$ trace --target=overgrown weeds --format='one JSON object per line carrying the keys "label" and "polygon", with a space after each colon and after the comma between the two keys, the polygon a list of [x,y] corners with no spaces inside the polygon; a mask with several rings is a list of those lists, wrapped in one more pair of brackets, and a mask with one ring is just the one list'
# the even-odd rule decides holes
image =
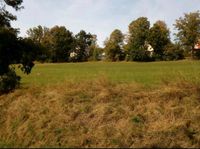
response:
{"label": "overgrown weeds", "polygon": [[20,89],[7,95],[0,96],[0,147],[160,147],[164,148],[175,147],[200,147],[200,91],[199,84],[182,79],[171,82],[164,83],[161,86],[149,89],[138,84],[120,84],[112,83],[104,77],[93,81],[83,81],[77,83],[73,81],[57,85],[51,85],[44,87],[39,87],[35,86],[24,89]]}

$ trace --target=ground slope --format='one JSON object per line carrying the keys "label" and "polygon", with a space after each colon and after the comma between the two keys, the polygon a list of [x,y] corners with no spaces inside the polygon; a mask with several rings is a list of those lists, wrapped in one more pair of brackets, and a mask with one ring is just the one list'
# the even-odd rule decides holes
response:
{"label": "ground slope", "polygon": [[175,83],[166,81],[160,86],[153,88],[149,88],[134,83],[124,84],[112,83],[104,78],[93,81],[82,81],[81,83],[67,82],[58,85],[40,86],[35,86],[19,89],[7,95],[0,96],[0,147],[200,147],[200,91],[199,84],[193,83],[182,80]]}

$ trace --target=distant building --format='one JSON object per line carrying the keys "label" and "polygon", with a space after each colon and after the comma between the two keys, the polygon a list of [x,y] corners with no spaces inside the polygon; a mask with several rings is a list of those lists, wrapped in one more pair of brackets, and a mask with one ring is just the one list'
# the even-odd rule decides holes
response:
{"label": "distant building", "polygon": [[149,53],[149,56],[152,57],[154,52],[154,48],[146,41],[145,43],[146,51],[150,52]]}
{"label": "distant building", "polygon": [[104,60],[106,59],[106,53],[104,51],[103,53],[99,54],[98,59],[103,61]]}
{"label": "distant building", "polygon": [[198,41],[194,46],[191,52],[193,58],[194,58],[196,53],[199,51],[200,51],[200,40],[198,40]]}
{"label": "distant building", "polygon": [[151,58],[153,55],[154,51],[153,47],[149,44],[145,45],[147,46],[147,50],[150,54]]}
{"label": "distant building", "polygon": [[77,56],[77,53],[73,52],[70,53],[70,58],[73,58]]}
{"label": "distant building", "polygon": [[195,44],[194,49],[195,51],[200,50],[200,43],[196,43],[198,44]]}

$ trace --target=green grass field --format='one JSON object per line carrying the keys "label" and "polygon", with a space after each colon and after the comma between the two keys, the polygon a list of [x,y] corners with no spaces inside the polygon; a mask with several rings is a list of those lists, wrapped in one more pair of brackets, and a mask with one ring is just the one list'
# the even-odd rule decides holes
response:
{"label": "green grass field", "polygon": [[74,80],[76,81],[89,80],[98,78],[105,77],[112,81],[121,83],[128,82],[135,83],[133,82],[141,83],[145,85],[159,84],[163,80],[169,80],[173,81],[180,77],[184,77],[190,80],[194,78],[196,79],[200,74],[200,61],[195,61],[183,60],[185,61],[165,62],[139,63],[133,62],[120,62],[116,63],[102,62],[73,63],[51,64],[36,64],[32,71],[31,75],[25,75],[18,71],[18,73],[22,78],[22,83],[27,85],[34,84],[41,85],[54,84],[60,83],[64,81]]}
{"label": "green grass field", "polygon": [[22,77],[23,87],[19,88],[8,94],[0,95],[0,148],[11,147],[19,148],[22,147],[29,148],[61,147],[82,148],[87,147],[124,148],[199,148],[200,146],[200,85],[200,61],[195,61],[183,60],[185,61],[167,62],[141,63],[129,62],[118,62],[114,63],[102,62],[73,63],[57,64],[37,64],[33,69],[31,74],[27,76],[18,71]]}

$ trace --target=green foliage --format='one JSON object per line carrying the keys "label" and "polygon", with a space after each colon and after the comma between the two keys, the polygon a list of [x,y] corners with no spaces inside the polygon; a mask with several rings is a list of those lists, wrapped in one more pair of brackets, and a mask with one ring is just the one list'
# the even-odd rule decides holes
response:
{"label": "green foliage", "polygon": [[100,57],[100,56],[103,52],[103,49],[96,46],[91,46],[90,49],[90,53],[89,60],[92,61],[97,61],[101,60]]}
{"label": "green foliage", "polygon": [[65,62],[69,61],[69,56],[70,52],[73,48],[74,40],[72,33],[63,26],[54,26],[54,27],[50,29],[46,27],[43,27],[39,25],[38,27],[30,28],[27,32],[28,38],[32,40],[38,46],[38,50],[37,51],[38,55],[37,60],[43,62],[47,61],[48,62]]}
{"label": "green foliage", "polygon": [[28,74],[30,73],[33,66],[34,66],[33,62],[35,53],[34,52],[36,48],[34,46],[33,42],[25,39],[19,38],[17,36],[17,30],[12,28],[10,25],[10,21],[15,20],[16,20],[16,17],[15,17],[7,11],[6,10],[6,4],[13,7],[14,9],[18,10],[23,7],[21,7],[22,0],[18,0],[14,1],[10,0],[4,0],[5,4],[0,9],[0,92],[2,93],[11,91],[11,90],[16,88],[19,84],[20,78],[16,74],[13,68],[11,70],[9,65],[18,63],[23,64],[19,66],[24,73]]}
{"label": "green foliage", "polygon": [[153,47],[154,51],[154,56],[157,60],[158,59],[162,60],[164,49],[165,46],[170,43],[170,32],[165,23],[166,22],[161,21],[157,21],[150,30],[148,38],[148,43]]}
{"label": "green foliage", "polygon": [[[70,62],[68,61],[79,62],[86,61],[89,59],[93,59],[93,53],[94,49],[98,48],[97,43],[96,45],[97,38],[96,40],[96,35],[93,35],[82,30],[77,35],[73,36],[73,33],[68,30],[63,26],[55,26],[52,28],[50,28],[39,26],[38,27],[30,28],[27,32],[28,38],[34,41],[35,44],[38,45],[38,55],[37,60],[43,62]],[[70,57],[70,53],[74,53],[77,55],[73,57]]]}
{"label": "green foliage", "polygon": [[133,116],[131,120],[133,124],[142,124],[144,121],[143,117],[140,115],[136,115],[138,116]]}
{"label": "green foliage", "polygon": [[14,31],[4,28],[0,28],[0,78],[1,76],[0,83],[1,84],[0,91],[1,93],[10,91],[19,85],[20,78],[15,74],[15,72],[13,68],[12,71],[9,67],[11,64],[20,63],[20,67],[23,72],[27,74],[31,72],[32,67],[34,66],[33,62],[35,54],[35,50],[36,48],[32,41],[24,39],[18,39]]}
{"label": "green foliage", "polygon": [[150,23],[146,17],[141,17],[136,20],[133,21],[129,26],[129,33],[128,42],[127,46],[128,56],[127,60],[136,61],[142,61],[148,59],[147,57],[147,53],[145,51],[144,47],[148,37],[149,33]]}
{"label": "green foliage", "polygon": [[194,54],[194,58],[195,58],[199,60],[200,58],[200,50],[196,51]]}
{"label": "green foliage", "polygon": [[165,61],[172,60],[179,60],[184,59],[184,52],[182,48],[181,50],[181,46],[178,44],[171,44],[173,43],[169,44],[165,47],[163,54],[163,60],[167,60]]}
{"label": "green foliage", "polygon": [[176,37],[177,35],[177,39],[181,44],[181,45],[187,53],[190,53],[194,46],[197,42],[200,37],[200,12],[198,11],[190,13],[184,15],[184,17],[179,17],[181,18],[177,19],[175,24],[174,25],[178,32],[177,31]]}
{"label": "green foliage", "polygon": [[4,0],[5,3],[10,6],[16,9],[17,10],[21,9],[22,8],[23,8],[21,5],[23,1],[24,0]]}
{"label": "green foliage", "polygon": [[47,35],[49,31],[50,30],[46,27],[43,27],[39,25],[38,27],[31,28],[27,31],[28,39],[32,40],[37,47],[37,55],[36,60],[42,62],[43,62],[47,61],[48,57],[48,48],[51,48],[46,46],[47,44],[49,47],[49,43],[48,40]]}
{"label": "green foliage", "polygon": [[4,27],[11,28],[11,26],[10,22],[15,20],[17,19],[16,16],[15,16],[8,11],[6,9],[6,5],[13,7],[15,10],[19,10],[19,9],[23,8],[21,5],[23,1],[24,0],[14,0],[16,1],[10,0],[1,0],[0,11],[0,27]]}
{"label": "green foliage", "polygon": [[67,62],[68,60],[69,54],[73,44],[74,40],[71,32],[68,30],[63,26],[56,26],[51,29],[50,28],[49,40],[50,38],[49,43],[50,49],[49,53],[50,59],[52,62]]}
{"label": "green foliage", "polygon": [[89,53],[88,60],[91,61],[99,61],[100,59],[100,55],[102,54],[103,50],[103,49],[98,46],[97,41],[97,37],[98,36],[94,35],[93,36],[92,44],[89,46]]}
{"label": "green foliage", "polygon": [[150,56],[150,55],[148,51],[147,51],[145,47],[142,47],[138,49],[131,50],[127,56],[126,60],[129,61],[134,61],[147,62],[152,61],[155,59],[151,57]]}
{"label": "green foliage", "polygon": [[[163,21],[157,21],[150,29],[150,23],[146,17],[140,17],[132,22],[129,26],[129,33],[124,41],[124,36],[121,31],[117,29],[112,32],[110,36],[105,42],[105,46],[104,51],[106,55],[106,59],[109,61],[120,61],[125,59],[129,61],[143,61],[166,60],[174,60],[183,59],[183,50],[176,50],[177,47],[172,46],[170,39],[170,32],[165,22]],[[96,42],[98,41],[96,36],[81,30],[77,35],[73,36],[73,33],[69,31],[63,26],[56,26],[50,29],[42,26],[38,26],[27,31],[29,38],[37,45],[38,49],[38,55],[37,60],[44,62],[82,62],[90,60],[95,61],[101,59],[102,49],[101,51]],[[198,10],[197,12],[186,14],[184,18],[179,18],[176,22],[175,27],[178,29],[177,38],[181,44],[181,49],[184,49],[184,56],[188,55],[190,53],[186,49],[192,49],[200,36],[199,34],[200,14]],[[150,52],[148,52],[148,44],[154,49],[153,54]],[[200,53],[196,52],[193,56],[198,58]],[[124,43],[128,43],[125,46]]]}
{"label": "green foliage", "polygon": [[[90,47],[95,41],[96,43],[96,36],[93,35],[89,33],[87,33],[83,30],[81,30],[76,36],[75,34],[75,38],[74,47],[71,52],[75,52],[77,55],[76,59],[74,60],[77,62],[83,62],[88,60],[90,53]],[[74,61],[73,57],[72,59],[71,57],[72,61]]]}
{"label": "green foliage", "polygon": [[138,18],[139,19],[133,21],[129,26],[129,31],[128,46],[130,50],[139,49],[140,47],[145,45],[145,41],[147,41],[147,38],[149,34],[149,31],[150,23],[146,17],[142,17]]}
{"label": "green foliage", "polygon": [[13,30],[2,27],[0,27],[0,75],[4,75],[3,74],[8,72],[9,68],[8,66],[12,63],[17,59],[18,59],[19,55],[17,48],[16,50],[17,43],[17,39],[16,34]]}
{"label": "green foliage", "polygon": [[23,1],[24,0],[14,0],[16,1],[10,0],[1,0],[0,11],[0,27],[6,27],[10,28],[11,26],[10,21],[16,20],[17,19],[16,16],[12,15],[9,11],[6,10],[6,5],[13,7],[16,10],[18,10],[22,8],[21,5]]}
{"label": "green foliage", "polygon": [[98,48],[94,47],[93,47],[89,50],[91,50],[91,57],[92,55],[91,60],[98,61],[99,60],[100,50]]}
{"label": "green foliage", "polygon": [[121,49],[120,48],[118,45],[110,43],[109,45],[108,43],[105,49],[106,53],[106,59],[110,61],[118,61],[119,59]]}
{"label": "green foliage", "polygon": [[0,28],[0,75],[4,75],[3,74],[8,72],[9,70],[9,65],[15,63],[21,63],[22,65],[22,69],[24,72],[25,73],[29,74],[33,66],[33,62],[32,61],[34,60],[35,50],[37,48],[33,47],[35,46],[30,40],[22,39],[18,39],[15,32],[12,30],[5,28]]}
{"label": "green foliage", "polygon": [[40,24],[38,27],[30,28],[27,32],[28,37],[36,43],[39,42],[37,43],[42,43],[43,39],[44,41],[45,36],[49,31],[50,30],[46,27],[42,27]]}
{"label": "green foliage", "polygon": [[19,86],[20,82],[20,77],[16,75],[15,71],[13,69],[9,69],[7,73],[4,73],[4,75],[0,75],[0,94],[5,93],[7,93],[11,91],[17,87]]}
{"label": "green foliage", "polygon": [[106,59],[110,61],[116,61],[123,60],[123,51],[122,46],[123,48],[123,42],[124,36],[120,30],[117,29],[115,30],[111,33],[110,37],[106,42],[105,40],[105,45]]}

